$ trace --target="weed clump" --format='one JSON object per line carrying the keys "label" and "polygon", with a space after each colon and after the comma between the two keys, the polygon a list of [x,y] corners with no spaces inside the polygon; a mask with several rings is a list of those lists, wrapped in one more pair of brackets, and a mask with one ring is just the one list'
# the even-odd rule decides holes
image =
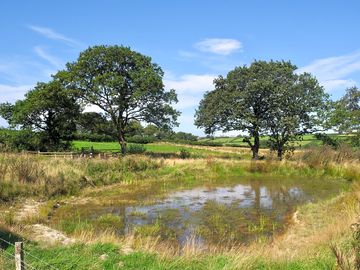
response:
{"label": "weed clump", "polygon": [[185,148],[181,148],[179,153],[179,157],[182,159],[185,159],[190,158],[191,155],[190,151]]}

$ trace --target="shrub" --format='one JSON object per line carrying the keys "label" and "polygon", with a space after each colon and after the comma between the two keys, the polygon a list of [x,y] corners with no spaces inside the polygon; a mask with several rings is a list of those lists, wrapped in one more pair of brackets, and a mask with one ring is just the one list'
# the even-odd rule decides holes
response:
{"label": "shrub", "polygon": [[332,137],[327,134],[323,133],[319,133],[315,134],[315,136],[316,139],[321,141],[323,145],[327,145],[333,147],[331,148],[337,149],[339,147],[340,143],[338,139]]}
{"label": "shrub", "polygon": [[351,136],[350,140],[350,144],[354,147],[360,147],[360,133],[359,131],[356,135],[352,136]]}
{"label": "shrub", "polygon": [[180,151],[179,155],[181,159],[183,159],[190,158],[191,154],[190,151],[184,148],[181,148]]}
{"label": "shrub", "polygon": [[81,133],[78,133],[74,134],[74,140],[92,141],[95,142],[112,142],[116,140],[117,139],[112,136],[104,134],[99,134]]}
{"label": "shrub", "polygon": [[131,137],[129,137],[127,141],[131,143],[141,144],[145,144],[154,142],[157,139],[153,136],[147,136],[135,135]]}
{"label": "shrub", "polygon": [[189,144],[204,146],[209,146],[218,147],[223,146],[223,144],[219,142],[209,141],[194,141],[196,142],[192,142]]}
{"label": "shrub", "polygon": [[127,153],[130,154],[141,154],[145,152],[146,152],[146,147],[141,144],[130,144],[127,149]]}

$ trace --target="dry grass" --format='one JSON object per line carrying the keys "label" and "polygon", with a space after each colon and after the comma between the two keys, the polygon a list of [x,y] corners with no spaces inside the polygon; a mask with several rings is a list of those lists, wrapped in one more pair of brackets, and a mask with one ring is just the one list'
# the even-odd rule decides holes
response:
{"label": "dry grass", "polygon": [[[113,170],[119,166],[119,160],[115,159],[103,160],[69,160],[29,157],[21,157],[10,155],[0,156],[0,182],[9,185],[16,179],[17,188],[22,190],[31,189],[31,195],[46,194],[61,194],[61,190],[73,187],[76,192],[83,188],[81,201],[76,197],[72,200],[77,203],[88,202],[86,196],[97,192],[112,191],[114,183],[120,182],[119,186],[126,187],[131,184],[125,177],[138,177],[144,180],[147,176],[147,172],[155,172],[151,179],[156,175],[156,166],[163,167],[169,167],[169,178],[174,178],[177,174],[190,169],[202,177],[204,172],[216,171],[218,167],[225,172],[232,169],[238,169],[249,174],[257,174],[294,175],[305,174],[313,176],[327,176],[337,178],[345,178],[354,182],[352,190],[335,198],[320,203],[304,205],[299,208],[291,226],[284,234],[277,237],[270,243],[264,243],[256,242],[246,246],[223,247],[214,245],[200,248],[192,238],[180,249],[169,243],[162,241],[158,238],[129,236],[123,237],[117,236],[114,231],[105,231],[101,233],[90,230],[75,232],[73,236],[79,242],[88,244],[99,243],[111,243],[121,247],[124,253],[129,253],[136,250],[159,254],[160,257],[169,259],[180,254],[183,260],[189,260],[206,256],[220,254],[229,257],[231,262],[227,269],[251,268],[256,260],[274,261],[279,262],[305,258],[314,259],[324,253],[328,254],[332,252],[336,255],[340,269],[353,264],[354,256],[341,248],[341,243],[348,241],[351,237],[350,225],[354,222],[359,214],[360,186],[360,165],[357,157],[349,154],[347,148],[341,154],[329,149],[320,149],[307,152],[296,153],[298,158],[280,162],[271,159],[253,162],[249,160],[222,160],[214,158],[202,159],[167,159],[151,160],[141,157],[129,158],[124,168],[128,171],[122,171],[113,182],[107,180],[101,183],[97,183],[97,178],[111,179],[108,170]],[[12,178],[16,172],[9,170],[11,162],[19,162],[20,157],[24,159],[24,165],[30,167],[25,170],[30,176],[21,173],[19,177]],[[26,234],[22,226],[13,226],[13,230],[22,234]],[[39,168],[33,169],[34,164],[38,164]],[[99,187],[105,184],[112,184],[107,187]],[[22,196],[30,193],[23,191]],[[51,191],[51,186],[56,187]]]}

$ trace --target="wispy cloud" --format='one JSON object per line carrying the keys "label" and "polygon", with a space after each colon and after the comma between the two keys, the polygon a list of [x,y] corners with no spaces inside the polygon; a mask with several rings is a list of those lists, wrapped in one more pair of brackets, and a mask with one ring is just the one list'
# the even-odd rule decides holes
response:
{"label": "wispy cloud", "polygon": [[331,92],[339,89],[343,89],[350,86],[354,85],[356,83],[353,79],[349,77],[355,73],[360,71],[360,51],[355,52],[350,54],[340,56],[318,59],[306,66],[302,67],[297,70],[298,73],[307,72],[314,74],[318,78],[319,82],[323,85],[328,92]]}
{"label": "wispy cloud", "polygon": [[166,87],[170,89],[174,89],[178,92],[187,92],[196,93],[200,92],[202,93],[213,88],[213,81],[215,77],[215,75],[209,74],[198,75],[194,74],[186,74],[179,77],[169,76],[171,77],[165,77],[164,83]]}
{"label": "wispy cloud", "polygon": [[82,45],[80,42],[74,39],[68,37],[62,34],[57,32],[54,30],[50,28],[32,25],[27,25],[28,28],[37,33],[45,37],[53,40],[57,40],[65,43],[70,46],[75,47],[81,47]]}
{"label": "wispy cloud", "polygon": [[15,85],[17,86],[10,85],[0,84],[0,103],[5,102],[11,102],[11,103],[17,100],[22,99],[25,93],[30,90],[33,86],[34,85]]}
{"label": "wispy cloud", "polygon": [[178,77],[168,74],[164,80],[165,87],[168,89],[175,89],[178,95],[179,102],[174,106],[178,109],[194,108],[198,105],[204,93],[209,90],[213,89],[213,81],[216,75],[208,74],[204,74],[200,75],[196,74],[186,74]]}
{"label": "wispy cloud", "polygon": [[59,69],[63,66],[63,64],[61,60],[47,52],[43,47],[39,46],[35,46],[34,49],[35,53],[40,57],[48,62],[56,68]]}
{"label": "wispy cloud", "polygon": [[211,39],[206,39],[195,44],[194,47],[199,50],[203,52],[208,52],[221,55],[228,55],[241,50],[243,46],[241,42],[235,39],[229,39],[213,38],[209,38]]}

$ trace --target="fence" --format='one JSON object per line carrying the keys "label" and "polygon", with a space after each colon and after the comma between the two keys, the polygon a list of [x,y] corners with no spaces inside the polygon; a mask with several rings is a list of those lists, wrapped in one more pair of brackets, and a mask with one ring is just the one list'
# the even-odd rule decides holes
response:
{"label": "fence", "polygon": [[[0,270],[9,270],[13,269],[18,270],[37,270],[39,269],[36,265],[41,265],[41,269],[58,270],[59,269],[41,259],[36,256],[25,250],[23,242],[16,242],[12,243],[0,237],[0,243],[4,244],[6,248],[1,248],[0,244]],[[27,261],[27,258],[31,258],[31,262]],[[8,250],[15,250],[11,253],[12,252]]]}
{"label": "fence", "polygon": [[40,156],[44,156],[58,158],[67,158],[71,159],[80,158],[96,158],[94,157],[101,158],[107,158],[114,157],[119,155],[119,153],[115,152],[64,152],[50,152],[30,151],[22,151],[21,154],[35,155]]}

